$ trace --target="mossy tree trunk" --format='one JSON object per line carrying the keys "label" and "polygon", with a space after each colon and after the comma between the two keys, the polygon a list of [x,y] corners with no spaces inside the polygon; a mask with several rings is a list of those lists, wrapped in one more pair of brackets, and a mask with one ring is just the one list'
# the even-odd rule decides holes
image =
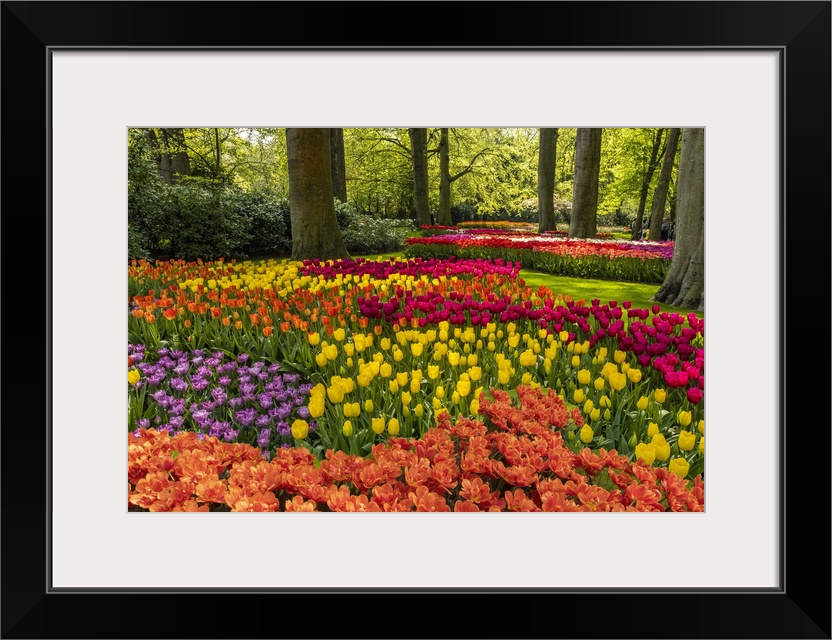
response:
{"label": "mossy tree trunk", "polygon": [[289,175],[290,214],[292,229],[292,260],[301,260],[318,258],[322,260],[337,259],[348,259],[350,256],[345,246],[335,212],[331,168],[330,133],[327,128],[288,128],[286,133]]}
{"label": "mossy tree trunk", "polygon": [[427,142],[427,130],[423,128],[408,128],[411,144],[411,155],[413,167],[416,223],[417,227],[425,226],[431,223],[430,216],[428,194]]}
{"label": "mossy tree trunk", "polygon": [[676,237],[672,262],[664,282],[654,297],[656,301],[673,306],[704,310],[704,128],[683,129],[676,194]]}
{"label": "mossy tree trunk", "polygon": [[554,209],[554,196],[556,161],[556,153],[558,133],[558,128],[540,128],[539,133],[538,184],[537,190],[538,194],[539,232],[556,230],[556,223]]}
{"label": "mossy tree trunk", "polygon": [[660,240],[662,225],[664,217],[668,191],[672,175],[680,133],[680,129],[674,128],[669,130],[663,162],[656,189],[654,193],[651,209],[651,215],[649,225],[649,237],[653,240]]}
{"label": "mossy tree trunk", "polygon": [[599,128],[578,128],[576,137],[575,166],[572,209],[569,233],[570,238],[595,238],[597,231],[597,209],[602,135],[603,129]]}

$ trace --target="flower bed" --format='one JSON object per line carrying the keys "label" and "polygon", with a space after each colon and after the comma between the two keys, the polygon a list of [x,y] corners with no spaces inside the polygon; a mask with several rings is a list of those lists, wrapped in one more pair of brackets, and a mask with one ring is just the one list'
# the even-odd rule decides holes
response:
{"label": "flower bed", "polygon": [[696,317],[635,308],[627,302],[576,301],[542,288],[533,291],[518,277],[519,263],[481,260],[412,259],[380,261],[267,261],[256,263],[132,263],[129,269],[128,356],[129,428],[133,438],[145,438],[148,430],[253,447],[261,461],[282,455],[285,448],[303,447],[318,462],[338,451],[347,456],[374,457],[377,446],[422,439],[443,421],[478,420],[490,400],[505,394],[517,401],[517,386],[543,391],[562,402],[572,420],[558,428],[565,447],[575,454],[606,452],[657,470],[683,471],[688,482],[704,474],[704,322]]}
{"label": "flower bed", "polygon": [[533,234],[518,232],[490,232],[485,233],[450,234],[419,238],[409,238],[406,242],[405,254],[409,257],[434,258],[447,258],[452,256],[462,259],[499,259],[513,262],[518,261],[526,268],[564,276],[643,282],[662,283],[672,260],[673,242],[656,243],[598,240],[576,240],[565,238],[555,233]]}

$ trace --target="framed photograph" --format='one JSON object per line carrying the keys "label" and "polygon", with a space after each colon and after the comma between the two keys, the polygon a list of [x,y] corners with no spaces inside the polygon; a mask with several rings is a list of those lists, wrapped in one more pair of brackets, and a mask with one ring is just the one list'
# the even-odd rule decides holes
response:
{"label": "framed photograph", "polygon": [[[22,2],[2,2],[4,165],[9,283],[6,331],[6,423],[3,435],[2,637],[240,637],[278,633],[288,617],[298,616],[309,637],[394,636],[438,637],[441,620],[423,607],[427,601],[465,619],[466,634],[511,637],[830,638],[829,527],[827,489],[828,418],[818,398],[817,322],[828,319],[827,279],[829,274],[830,2],[540,2],[536,3]],[[286,516],[127,513],[124,497],[124,270],[127,254],[127,128],[156,127],[366,127],[389,126],[510,127],[700,127],[705,129],[705,232],[709,394],[708,490],[705,514],[326,514]],[[114,603],[123,613],[120,629],[96,613]],[[17,312],[19,295],[36,297]],[[394,8],[405,17],[393,28]]]}

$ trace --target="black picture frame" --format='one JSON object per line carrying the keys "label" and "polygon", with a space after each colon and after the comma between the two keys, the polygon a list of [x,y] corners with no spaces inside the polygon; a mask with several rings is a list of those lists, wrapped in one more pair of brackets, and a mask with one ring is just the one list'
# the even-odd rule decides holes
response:
{"label": "black picture frame", "polygon": [[[242,2],[2,2],[2,179],[7,229],[3,243],[6,254],[5,372],[3,390],[2,471],[2,638],[224,637],[381,637],[794,638],[830,638],[829,426],[825,356],[815,348],[827,332],[807,324],[829,319],[830,197],[830,2],[484,2],[480,3]],[[99,49],[134,47],[185,48],[466,48],[611,48],[657,50],[682,47],[710,50],[769,48],[779,50],[784,88],[781,99],[782,132],[780,277],[784,303],[779,324],[783,333],[764,348],[778,349],[782,366],[780,385],[781,519],[780,589],[709,592],[692,589],[669,593],[622,592],[587,589],[572,592],[417,590],[322,590],[279,594],[253,590],[181,594],[95,592],[53,593],[48,586],[47,535],[49,520],[47,439],[51,417],[49,372],[50,299],[49,80],[50,51],[63,47]],[[392,8],[406,19],[391,27]],[[235,21],[246,29],[222,29]]]}

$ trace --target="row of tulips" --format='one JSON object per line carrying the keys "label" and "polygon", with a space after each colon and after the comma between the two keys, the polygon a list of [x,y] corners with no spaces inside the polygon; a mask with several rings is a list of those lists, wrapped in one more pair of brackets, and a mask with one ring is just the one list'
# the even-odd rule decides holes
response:
{"label": "row of tulips", "polygon": [[704,483],[701,475],[688,479],[690,463],[686,455],[675,455],[667,467],[658,467],[645,455],[635,462],[614,451],[577,448],[562,437],[564,430],[581,423],[580,413],[571,415],[561,399],[552,392],[521,386],[516,389],[516,403],[507,392],[494,391],[492,399],[483,394],[479,419],[452,418],[444,412],[436,425],[418,438],[391,437],[373,446],[370,456],[358,456],[328,449],[319,461],[304,447],[280,448],[271,460],[264,460],[259,449],[245,444],[232,444],[186,432],[173,435],[166,431],[143,429],[128,441],[128,509],[135,511],[239,511],[262,512],[291,511],[381,512],[580,511],[704,511]]}
{"label": "row of tulips", "polygon": [[[132,265],[131,278],[155,288],[131,300],[130,335],[152,352],[167,346],[184,351],[203,349],[255,356],[266,361],[291,363],[309,385],[309,423],[290,430],[319,455],[329,448],[363,455],[389,436],[421,437],[444,410],[455,418],[476,416],[481,389],[511,389],[520,384],[551,388],[581,412],[589,426],[569,436],[591,449],[612,448],[627,456],[655,449],[655,465],[670,464],[665,445],[701,455],[692,462],[691,477],[704,468],[703,323],[693,315],[683,316],[593,300],[590,305],[559,297],[542,288],[534,293],[516,280],[517,265],[483,261],[422,261],[277,263]],[[286,438],[286,421],[279,428],[274,420],[270,427]],[[269,446],[287,444],[274,438]],[[218,383],[219,371],[208,377]]]}
{"label": "row of tulips", "polygon": [[448,258],[452,256],[464,259],[499,259],[509,262],[520,262],[524,268],[565,276],[639,282],[662,283],[672,260],[673,242],[652,243],[606,240],[576,240],[553,234],[490,233],[449,234],[419,238],[410,238],[406,241],[405,254],[413,258]]}

